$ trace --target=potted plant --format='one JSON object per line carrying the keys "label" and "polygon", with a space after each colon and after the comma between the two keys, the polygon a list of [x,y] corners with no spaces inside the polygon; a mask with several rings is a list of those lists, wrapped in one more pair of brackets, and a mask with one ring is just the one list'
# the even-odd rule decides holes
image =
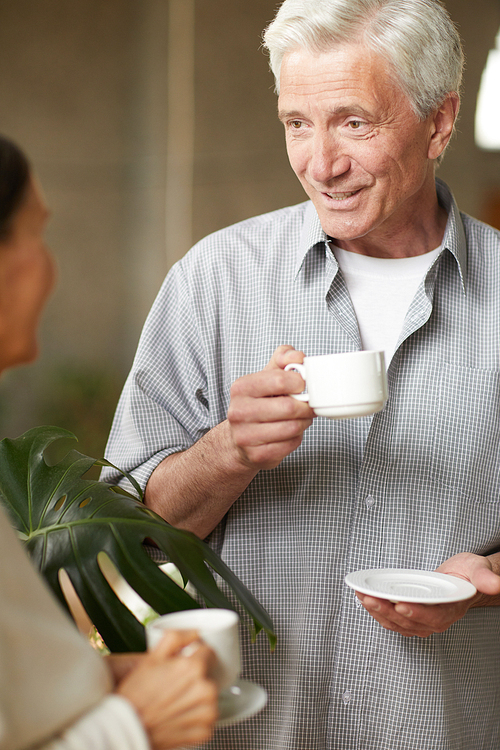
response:
{"label": "potted plant", "polygon": [[59,580],[59,570],[65,570],[89,617],[110,651],[140,651],[145,649],[144,627],[133,614],[119,599],[103,574],[98,562],[98,554],[104,552],[130,586],[159,614],[199,607],[199,602],[158,568],[145,549],[145,543],[156,545],[179,570],[185,582],[190,582],[205,605],[211,607],[235,608],[216,584],[212,570],[226,581],[236,599],[248,614],[254,637],[264,629],[273,648],[276,640],[270,616],[212,549],[192,533],[174,528],[143,504],[141,490],[134,478],[124,473],[137,491],[139,499],[122,488],[101,481],[85,479],[84,475],[93,466],[111,465],[104,460],[97,460],[72,450],[54,465],[48,465],[43,454],[58,439],[76,439],[72,433],[58,427],[42,426],[30,430],[16,439],[5,438],[0,443],[0,499],[33,561],[62,605],[69,611]]}

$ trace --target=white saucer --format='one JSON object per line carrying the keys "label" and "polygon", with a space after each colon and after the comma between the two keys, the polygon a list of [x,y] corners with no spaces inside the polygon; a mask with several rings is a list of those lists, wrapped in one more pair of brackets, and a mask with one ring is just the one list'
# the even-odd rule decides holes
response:
{"label": "white saucer", "polygon": [[267,692],[260,686],[256,684],[242,679],[237,679],[235,685],[223,691],[219,697],[219,718],[215,726],[225,726],[237,723],[252,716],[261,710],[267,704]]}
{"label": "white saucer", "polygon": [[407,602],[431,604],[449,603],[469,599],[476,593],[476,588],[469,582],[451,575],[431,571],[400,569],[374,569],[370,570],[362,570],[350,573],[345,578],[345,583],[352,588],[361,593],[395,602]]}

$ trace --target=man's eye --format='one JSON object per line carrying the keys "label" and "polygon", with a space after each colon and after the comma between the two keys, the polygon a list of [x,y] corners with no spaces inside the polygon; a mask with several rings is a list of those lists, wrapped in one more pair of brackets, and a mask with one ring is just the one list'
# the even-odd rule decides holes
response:
{"label": "man's eye", "polygon": [[293,129],[300,129],[301,125],[302,127],[302,122],[297,120],[295,120],[290,122],[290,127]]}
{"label": "man's eye", "polygon": [[349,127],[354,130],[357,130],[361,128],[363,124],[363,122],[354,120],[355,121],[349,121]]}

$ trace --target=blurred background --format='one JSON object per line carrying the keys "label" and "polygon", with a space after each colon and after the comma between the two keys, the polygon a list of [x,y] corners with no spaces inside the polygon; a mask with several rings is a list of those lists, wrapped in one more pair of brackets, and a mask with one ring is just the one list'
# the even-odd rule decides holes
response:
{"label": "blurred background", "polygon": [[[41,336],[42,353],[38,363],[6,375],[0,384],[0,437],[15,437],[36,424],[56,424],[77,434],[80,451],[101,457],[117,399],[131,364],[144,319],[169,267],[204,235],[241,219],[304,200],[305,196],[287,162],[281,125],[277,121],[273,82],[261,45],[261,32],[273,16],[279,0],[0,0],[0,131],[16,140],[28,152],[53,213],[47,237],[59,264],[60,282],[44,317]],[[500,227],[500,117],[488,110],[488,103],[500,101],[500,76],[489,75],[491,92],[483,96],[488,119],[495,131],[486,148],[475,143],[475,123],[478,94],[488,58],[493,61],[500,24],[500,0],[446,0],[464,41],[467,65],[459,129],[438,174],[452,187],[461,209]]]}

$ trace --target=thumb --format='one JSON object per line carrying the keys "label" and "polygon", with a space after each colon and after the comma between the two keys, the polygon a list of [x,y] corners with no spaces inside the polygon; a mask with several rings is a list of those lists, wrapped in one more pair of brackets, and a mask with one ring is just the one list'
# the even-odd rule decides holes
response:
{"label": "thumb", "polygon": [[162,638],[159,642],[148,655],[152,661],[161,661],[169,657],[179,655],[182,649],[195,641],[199,641],[199,636],[197,632],[184,630],[185,631],[165,631]]}
{"label": "thumb", "polygon": [[500,594],[500,576],[493,572],[490,562],[485,557],[483,562],[478,563],[471,572],[470,580],[479,592],[489,595],[496,595]]}

